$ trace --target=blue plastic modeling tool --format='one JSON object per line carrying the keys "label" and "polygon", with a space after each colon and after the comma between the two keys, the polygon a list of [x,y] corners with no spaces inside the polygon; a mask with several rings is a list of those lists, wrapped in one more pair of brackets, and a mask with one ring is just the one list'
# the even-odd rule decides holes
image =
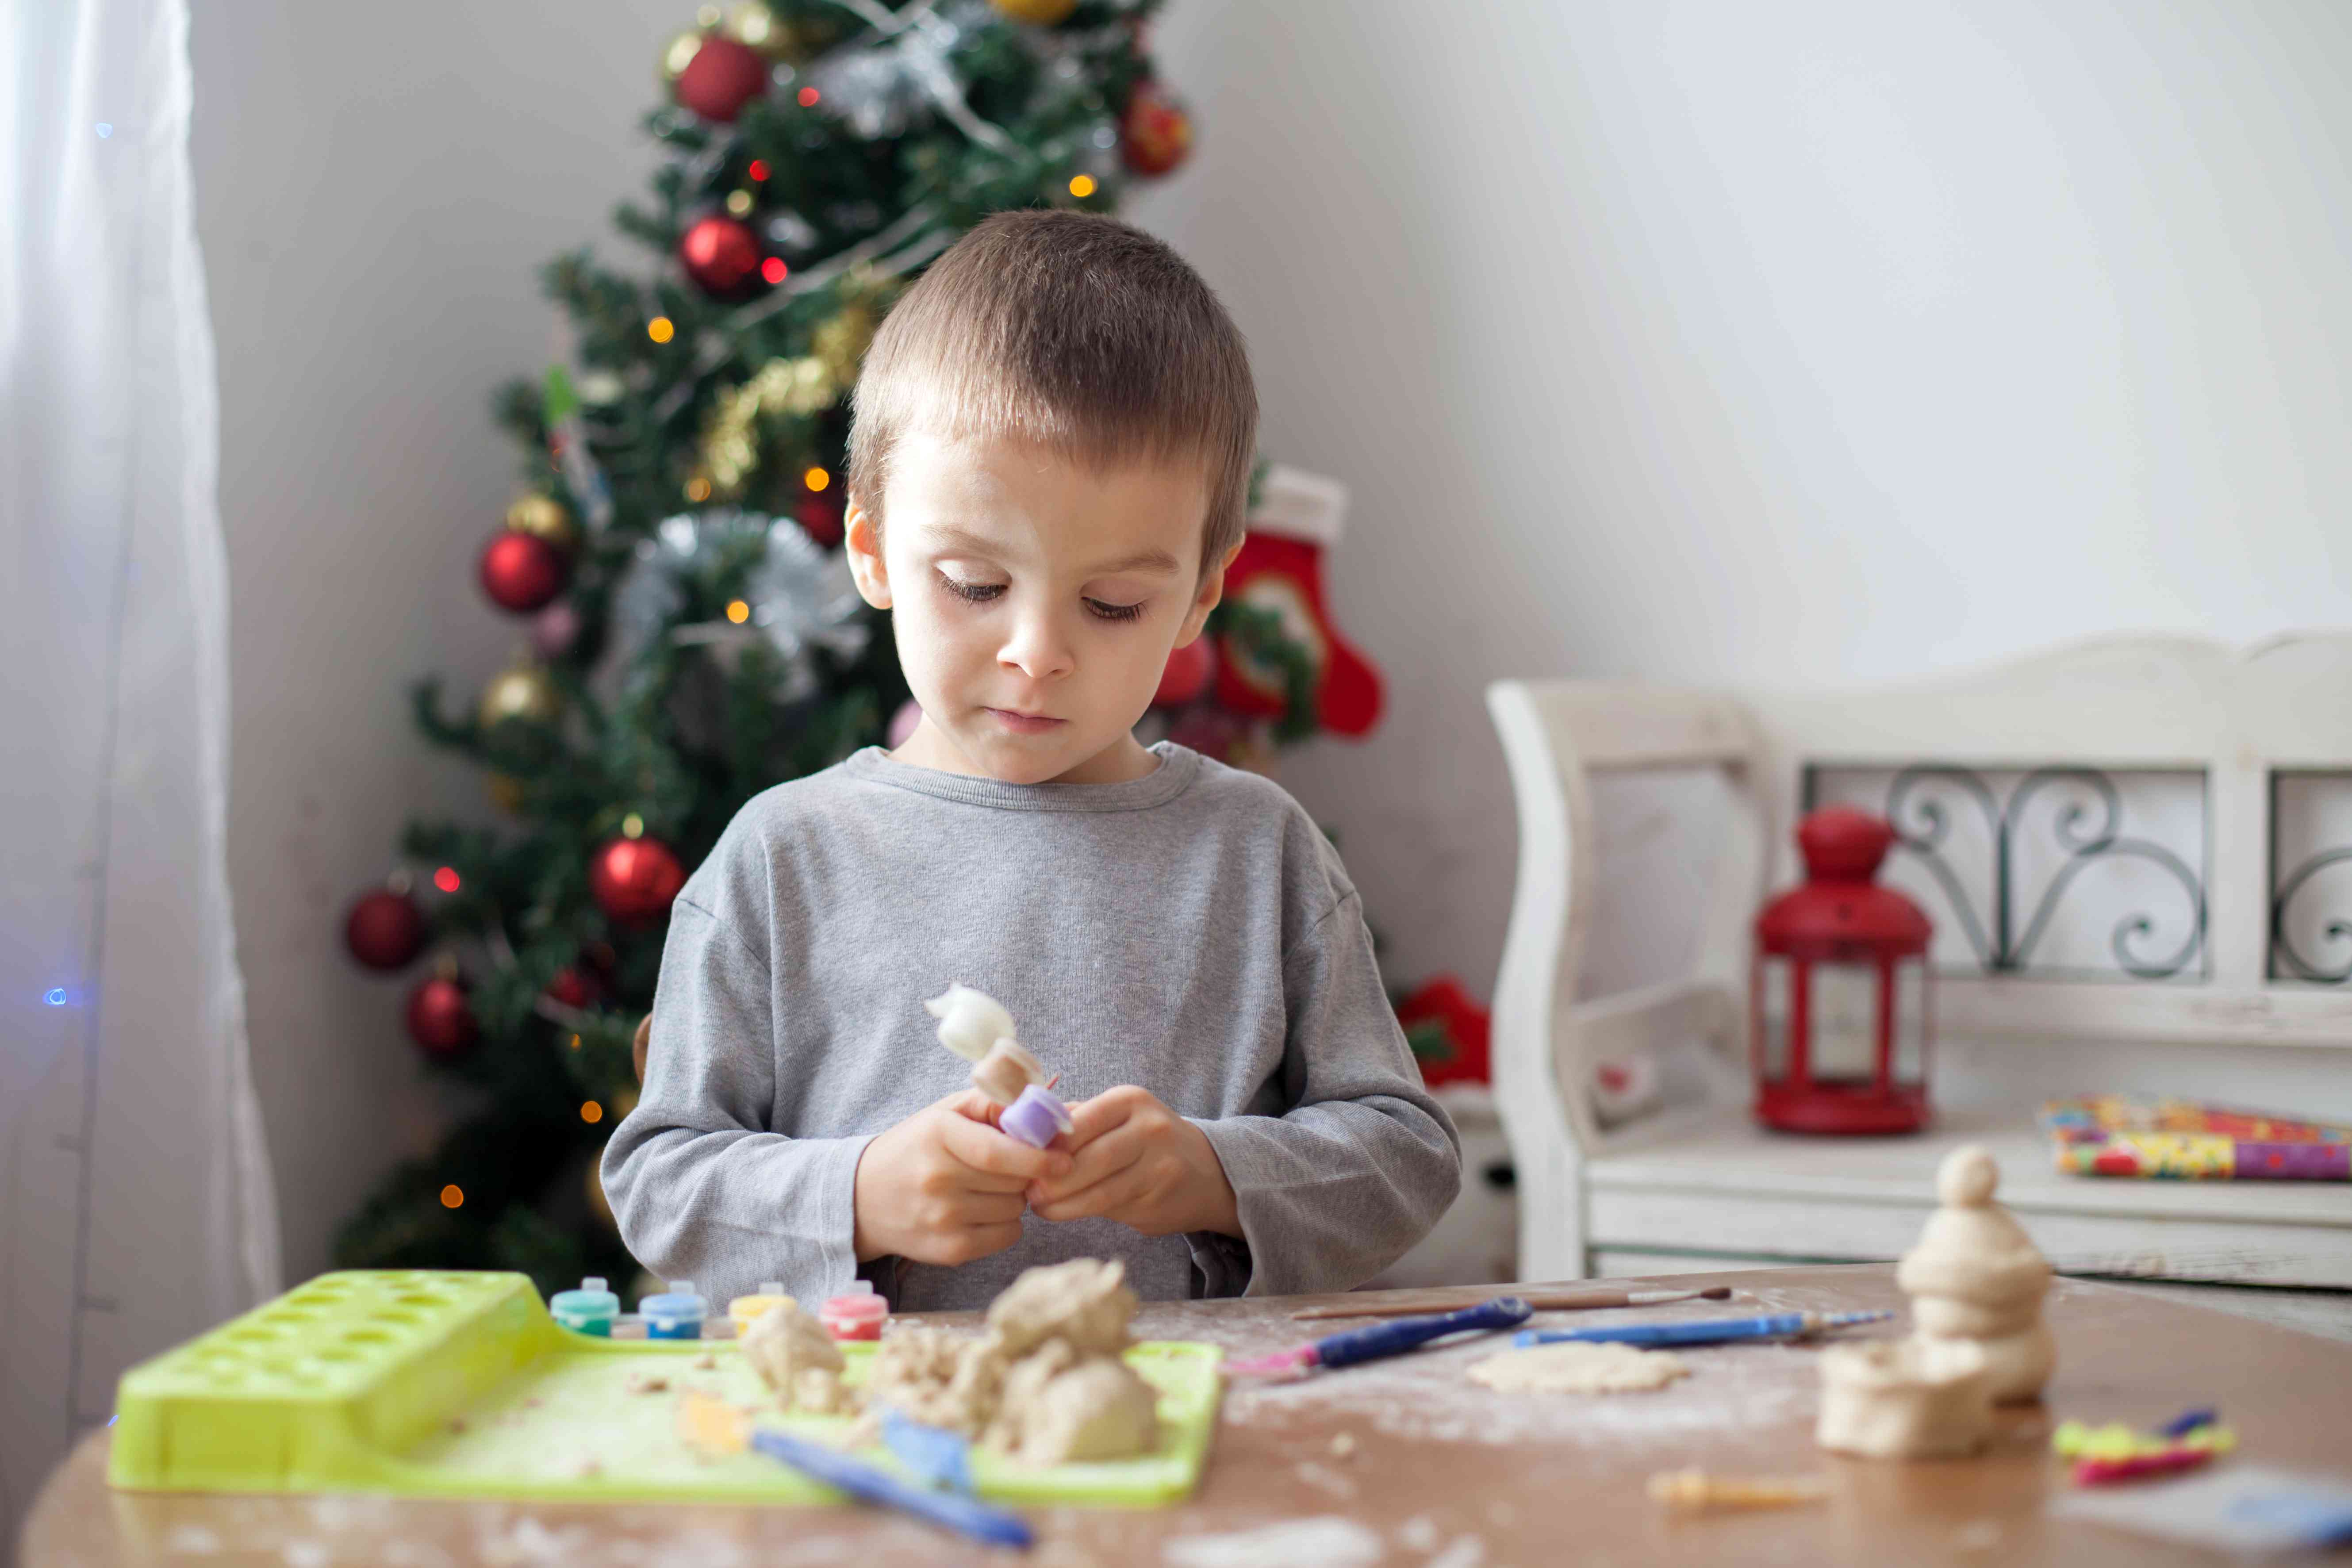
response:
{"label": "blue plastic modeling tool", "polygon": [[1514,1336],[1514,1345],[1520,1348],[1560,1342],[1618,1342],[1642,1346],[1682,1346],[1795,1336],[1888,1320],[1895,1314],[1890,1310],[1825,1312],[1806,1311],[1783,1313],[1756,1317],[1676,1322],[1627,1324],[1570,1330],[1524,1331]]}
{"label": "blue plastic modeling tool", "polygon": [[918,1422],[896,1408],[885,1408],[882,1419],[882,1436],[892,1456],[929,1487],[972,1497],[975,1490],[970,1468],[970,1444],[961,1433]]}
{"label": "blue plastic modeling tool", "polygon": [[926,1489],[823,1445],[769,1428],[756,1428],[750,1434],[749,1446],[853,1497],[918,1516],[988,1544],[1028,1548],[1034,1537],[1028,1524],[1017,1515],[957,1495]]}
{"label": "blue plastic modeling tool", "polygon": [[1527,1301],[1515,1297],[1502,1297],[1452,1313],[1397,1320],[1328,1336],[1291,1350],[1225,1363],[1227,1373],[1281,1379],[1302,1377],[1314,1367],[1338,1367],[1399,1354],[1439,1338],[1463,1332],[1492,1331],[1515,1327],[1527,1321],[1534,1310]]}

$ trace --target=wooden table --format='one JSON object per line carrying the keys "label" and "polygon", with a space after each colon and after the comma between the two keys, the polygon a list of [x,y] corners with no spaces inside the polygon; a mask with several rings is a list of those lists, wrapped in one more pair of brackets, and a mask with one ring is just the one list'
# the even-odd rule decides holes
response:
{"label": "wooden table", "polygon": [[[1203,1487],[1189,1504],[1157,1511],[1040,1510],[1034,1562],[1045,1568],[1161,1563],[1166,1542],[1307,1520],[1346,1520],[1325,1535],[1355,1553],[1288,1555],[1284,1568],[1378,1563],[1417,1568],[1529,1568],[1557,1563],[2097,1564],[2210,1562],[2211,1555],[2044,1514],[2066,1484],[2046,1450],[2046,1423],[2059,1415],[2151,1425],[2199,1403],[2221,1405],[2251,1462],[2340,1474],[2352,1469],[2352,1346],[2083,1280],[2054,1285],[2048,1312],[2062,1351],[2048,1409],[2015,1413],[2002,1447],[1979,1460],[1912,1464],[1838,1459],[1812,1447],[1816,1352],[1796,1345],[1741,1345],[1684,1352],[1695,1374],[1662,1394],[1542,1397],[1494,1394],[1462,1378],[1465,1364],[1504,1345],[1494,1339],[1272,1386],[1232,1385]],[[271,1498],[112,1493],[104,1483],[107,1433],[92,1433],[48,1479],[27,1521],[26,1568],[174,1563],[308,1568],[362,1563],[408,1568],[560,1563],[566,1568],[751,1568],[754,1564],[938,1564],[1008,1559],[893,1517],[842,1509],[481,1504],[353,1497]],[[1643,1483],[1653,1471],[1694,1466],[1731,1473],[1825,1473],[1832,1493],[1824,1504],[1765,1513],[1675,1516],[1647,1500]],[[1738,1299],[1650,1310],[1642,1316],[1700,1316],[1735,1310],[1903,1306],[1885,1266],[1726,1273]],[[1289,1321],[1304,1299],[1153,1305],[1138,1322],[1142,1337],[1209,1340],[1243,1351],[1270,1350],[1348,1325]]]}

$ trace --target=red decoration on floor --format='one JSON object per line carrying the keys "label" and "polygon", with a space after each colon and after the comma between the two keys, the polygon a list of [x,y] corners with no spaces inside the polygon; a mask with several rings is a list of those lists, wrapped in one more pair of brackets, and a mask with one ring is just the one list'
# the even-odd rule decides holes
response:
{"label": "red decoration on floor", "polygon": [[426,978],[412,992],[406,1009],[406,1028],[416,1044],[429,1055],[439,1058],[455,1057],[472,1047],[478,1037],[478,1028],[461,980],[438,975]]}
{"label": "red decoration on floor", "polygon": [[346,920],[345,937],[348,949],[359,963],[382,972],[396,970],[409,963],[424,947],[427,929],[421,910],[409,894],[382,888],[366,894],[354,902]]}
{"label": "red decoration on floor", "polygon": [[534,612],[551,603],[562,591],[568,576],[568,562],[561,551],[538,535],[509,529],[499,531],[487,544],[478,562],[479,579],[486,593],[499,607],[520,614]]}
{"label": "red decoration on floor", "polygon": [[732,121],[747,103],[762,92],[768,77],[768,65],[755,50],[733,38],[719,36],[706,37],[676,79],[675,95],[679,104],[705,119],[723,122]]}
{"label": "red decoration on floor", "polygon": [[1474,997],[1455,976],[1442,973],[1427,982],[1396,1008],[1400,1024],[1409,1030],[1423,1023],[1436,1024],[1442,1030],[1450,1052],[1443,1058],[1419,1058],[1424,1083],[1432,1087],[1449,1082],[1489,1082],[1491,1013]]}
{"label": "red decoration on floor", "polygon": [[622,923],[637,923],[664,916],[685,881],[685,872],[676,854],[658,839],[618,837],[607,841],[594,851],[588,873],[592,895],[605,915]]}

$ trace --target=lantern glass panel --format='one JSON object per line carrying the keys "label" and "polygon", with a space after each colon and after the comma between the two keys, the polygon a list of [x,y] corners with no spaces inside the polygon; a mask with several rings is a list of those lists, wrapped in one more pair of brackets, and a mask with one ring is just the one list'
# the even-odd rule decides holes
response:
{"label": "lantern glass panel", "polygon": [[1923,1084],[1927,1074],[1926,1053],[1929,1025],[1928,976],[1925,957],[1897,960],[1893,967],[1895,1005],[1892,1077],[1896,1083]]}
{"label": "lantern glass panel", "polygon": [[1784,959],[1759,958],[1755,963],[1758,1017],[1758,1065],[1761,1078],[1769,1081],[1783,1081],[1789,1075],[1789,1035],[1792,966]]}
{"label": "lantern glass panel", "polygon": [[1877,965],[1817,963],[1811,969],[1809,1078],[1815,1082],[1871,1082],[1876,1079],[1876,1047],[1880,973]]}

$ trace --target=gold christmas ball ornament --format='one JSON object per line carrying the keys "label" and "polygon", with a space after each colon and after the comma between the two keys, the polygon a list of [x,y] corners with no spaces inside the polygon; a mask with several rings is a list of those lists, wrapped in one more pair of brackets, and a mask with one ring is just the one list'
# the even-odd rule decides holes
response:
{"label": "gold christmas ball ornament", "polygon": [[1076,0],[992,0],[997,10],[1014,20],[1043,26],[1055,26],[1066,19],[1075,8]]}
{"label": "gold christmas ball ornament", "polygon": [[768,58],[797,65],[820,53],[824,43],[818,29],[805,21],[798,22],[780,18],[762,0],[745,0],[730,10],[723,29],[728,35]]}
{"label": "gold christmas ball ornament", "polygon": [[508,529],[536,536],[568,553],[578,542],[578,530],[567,508],[550,495],[535,493],[518,498],[507,510],[504,521]]}
{"label": "gold christmas ball ornament", "polygon": [[665,85],[674,85],[698,51],[704,40],[704,34],[698,30],[690,30],[676,35],[665,47],[660,58],[660,75]]}
{"label": "gold christmas ball ornament", "polygon": [[478,709],[478,720],[486,729],[509,721],[541,724],[551,723],[560,715],[562,705],[561,694],[544,668],[529,663],[516,665],[492,678],[483,689]]}

